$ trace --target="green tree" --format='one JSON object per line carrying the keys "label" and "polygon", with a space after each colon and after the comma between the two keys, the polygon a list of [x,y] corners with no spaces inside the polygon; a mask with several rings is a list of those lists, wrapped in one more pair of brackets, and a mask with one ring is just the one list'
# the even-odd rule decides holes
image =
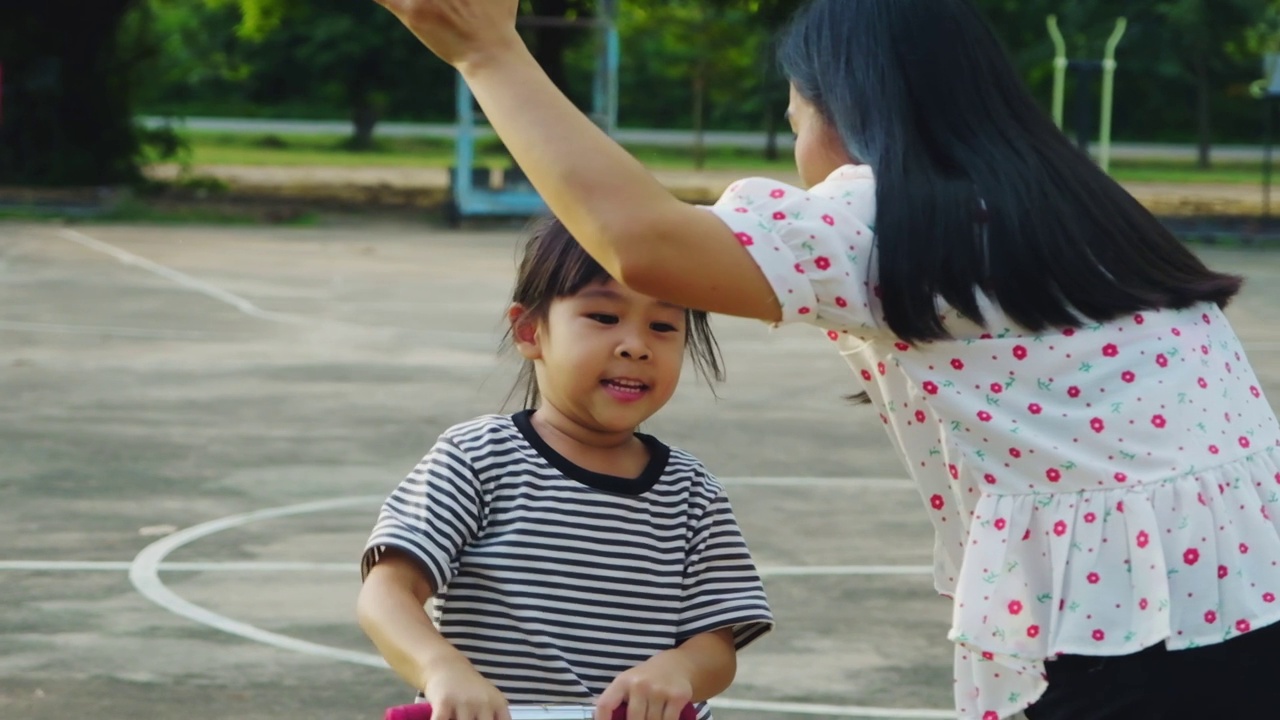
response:
{"label": "green tree", "polygon": [[95,0],[87,3],[74,0],[43,0],[39,2],[9,2],[0,4],[0,62],[3,66],[3,94],[0,121],[0,182],[48,185],[98,185],[136,182],[141,177],[138,161],[140,138],[132,123],[131,86],[137,60],[126,55],[121,43],[127,15],[136,0]]}

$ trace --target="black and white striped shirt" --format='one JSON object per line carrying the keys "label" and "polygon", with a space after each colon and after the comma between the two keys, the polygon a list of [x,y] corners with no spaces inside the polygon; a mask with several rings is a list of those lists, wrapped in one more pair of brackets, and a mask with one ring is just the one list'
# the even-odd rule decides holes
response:
{"label": "black and white striped shirt", "polygon": [[392,548],[416,560],[436,591],[431,614],[440,630],[513,704],[590,703],[621,673],[697,634],[731,627],[739,649],[771,630],[773,622],[762,584],[723,489],[696,458],[639,433],[651,456],[640,478],[628,479],[593,473],[571,463],[537,436],[528,410],[513,416],[487,415],[449,429],[384,503],[362,560],[362,576]]}

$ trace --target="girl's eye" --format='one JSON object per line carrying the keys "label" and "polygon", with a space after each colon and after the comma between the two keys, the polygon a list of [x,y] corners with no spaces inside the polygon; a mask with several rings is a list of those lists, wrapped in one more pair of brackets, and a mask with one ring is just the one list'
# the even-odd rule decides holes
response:
{"label": "girl's eye", "polygon": [[651,325],[651,329],[658,332],[663,333],[675,332],[679,330],[677,327],[668,323],[655,323]]}
{"label": "girl's eye", "polygon": [[587,315],[587,317],[595,321],[603,324],[612,325],[618,323],[618,317],[615,315],[596,313]]}

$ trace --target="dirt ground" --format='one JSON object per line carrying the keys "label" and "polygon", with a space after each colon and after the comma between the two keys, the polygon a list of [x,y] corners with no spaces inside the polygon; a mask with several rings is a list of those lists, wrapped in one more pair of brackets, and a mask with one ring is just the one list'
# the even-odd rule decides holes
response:
{"label": "dirt ground", "polygon": [[[443,203],[448,191],[448,172],[442,168],[347,167],[269,167],[227,166],[199,166],[193,171],[196,176],[212,178],[225,184],[229,195],[329,201],[352,205],[430,207]],[[1154,214],[1162,216],[1241,216],[1262,214],[1263,194],[1258,185],[1189,184],[1175,183],[1126,183],[1125,187]],[[700,171],[664,170],[655,172],[656,176],[680,198],[690,202],[711,203],[734,181],[743,177],[739,171]],[[179,168],[169,165],[153,167],[150,174],[157,179],[175,179]],[[800,181],[793,172],[768,172],[769,177],[795,184]]]}

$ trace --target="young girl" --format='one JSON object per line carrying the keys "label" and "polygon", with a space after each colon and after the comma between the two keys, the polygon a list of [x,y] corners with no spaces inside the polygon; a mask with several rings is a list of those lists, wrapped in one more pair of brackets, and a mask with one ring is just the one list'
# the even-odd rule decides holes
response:
{"label": "young girl", "polygon": [[1032,720],[1060,718],[1240,717],[1280,702],[1274,659],[1280,650],[1280,428],[1221,309],[1238,291],[1241,279],[1212,272],[1060,134],[1024,89],[995,37],[968,0],[814,0],[798,17],[782,42],[782,62],[793,86],[789,117],[796,134],[796,163],[808,191],[757,178],[737,183],[710,211],[680,203],[555,90],[515,34],[512,0],[382,0],[430,49],[461,71],[499,135],[549,205],[610,274],[635,291],[685,306],[778,322],[809,322],[825,328],[860,378],[919,489],[936,530],[936,586],[953,600],[957,708],[962,717],[989,720],[1027,711]]}
{"label": "young girl", "polygon": [[[769,630],[773,624],[762,586],[722,488],[696,458],[637,431],[675,392],[686,350],[705,377],[720,379],[718,352],[705,314],[641,295],[613,281],[556,221],[540,225],[526,246],[509,315],[511,340],[526,360],[527,410],[510,416],[488,415],[450,428],[383,505],[362,561],[364,583],[357,606],[361,625],[393,668],[432,704],[434,720],[511,720],[506,704],[597,704],[597,718],[607,718],[623,702],[630,720],[675,720],[689,701],[700,703],[726,689],[735,675],[737,651]],[[434,624],[423,609],[428,598],[434,598]],[[698,716],[710,717],[703,703]]]}

